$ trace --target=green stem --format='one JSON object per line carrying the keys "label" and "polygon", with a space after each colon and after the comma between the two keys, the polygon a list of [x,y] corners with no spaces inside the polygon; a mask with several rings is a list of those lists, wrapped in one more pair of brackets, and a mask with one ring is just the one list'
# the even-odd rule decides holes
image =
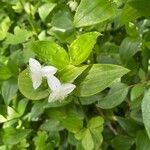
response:
{"label": "green stem", "polygon": [[[26,12],[24,8],[24,4],[23,4],[22,0],[19,0],[21,5],[22,6],[24,11],[27,15],[27,18],[30,25],[34,33],[37,35],[37,31],[34,25],[32,18],[32,16],[27,13]],[[31,10],[31,9],[30,8],[30,10]]]}

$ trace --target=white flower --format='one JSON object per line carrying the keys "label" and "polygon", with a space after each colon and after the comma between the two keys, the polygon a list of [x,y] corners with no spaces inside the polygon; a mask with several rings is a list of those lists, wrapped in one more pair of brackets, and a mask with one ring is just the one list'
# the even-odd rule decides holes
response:
{"label": "white flower", "polygon": [[58,100],[62,100],[67,97],[69,93],[70,93],[74,90],[76,86],[75,85],[70,83],[62,84],[61,83],[55,76],[51,75],[47,76],[48,85],[50,88],[52,92],[51,93],[48,99],[49,102],[53,102]]}
{"label": "white flower", "polygon": [[78,3],[74,0],[73,1],[71,0],[66,4],[70,7],[71,11],[75,11],[78,5]]}
{"label": "white flower", "polygon": [[42,81],[42,77],[46,77],[50,75],[54,75],[57,71],[57,68],[56,68],[52,66],[46,66],[42,67],[40,63],[36,60],[32,58],[29,59],[29,64],[30,74],[33,84],[33,88],[36,89],[41,85]]}

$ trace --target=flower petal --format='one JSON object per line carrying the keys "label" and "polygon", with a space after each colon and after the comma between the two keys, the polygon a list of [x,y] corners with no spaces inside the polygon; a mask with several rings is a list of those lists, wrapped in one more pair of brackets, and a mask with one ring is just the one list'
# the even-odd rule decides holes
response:
{"label": "flower petal", "polygon": [[76,86],[75,85],[70,83],[65,83],[67,84],[62,84],[61,89],[61,97],[65,97],[64,98],[75,89]]}
{"label": "flower petal", "polygon": [[57,68],[56,68],[52,66],[46,66],[42,67],[42,76],[54,75],[57,71]]}
{"label": "flower petal", "polygon": [[58,100],[58,96],[56,92],[52,92],[49,97],[48,100],[48,102],[53,102]]}
{"label": "flower petal", "polygon": [[48,85],[50,89],[54,92],[58,92],[59,91],[61,87],[61,83],[60,83],[59,79],[52,75],[48,75],[50,76],[47,76]]}
{"label": "flower petal", "polygon": [[36,89],[41,85],[42,81],[41,66],[41,64],[36,60],[32,58],[30,58],[29,61],[29,66],[30,74],[32,81],[34,90],[35,89]]}

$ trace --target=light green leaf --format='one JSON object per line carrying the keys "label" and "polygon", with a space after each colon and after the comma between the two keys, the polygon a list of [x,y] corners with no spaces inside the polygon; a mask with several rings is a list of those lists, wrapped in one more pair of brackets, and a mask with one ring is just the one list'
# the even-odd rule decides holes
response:
{"label": "light green leaf", "polygon": [[70,131],[74,133],[78,132],[83,126],[83,122],[81,118],[80,118],[75,114],[71,113],[73,114],[70,114],[65,118],[61,120],[61,122],[65,128],[66,128]]}
{"label": "light green leaf", "polygon": [[[100,128],[103,126],[104,120],[102,117],[98,116],[91,118],[88,123],[88,128],[92,130],[93,129],[101,127]],[[99,130],[99,132],[100,132],[100,131]]]}
{"label": "light green leaf", "polygon": [[25,42],[27,40],[29,40],[27,39],[33,35],[34,34],[30,31],[25,30],[27,29],[21,29],[20,27],[16,26],[14,29],[14,34],[8,33],[6,41],[8,44],[15,44],[13,45]]}
{"label": "light green leaf", "polygon": [[94,144],[91,133],[89,129],[86,129],[83,136],[82,141],[82,146],[83,146],[85,150],[93,150],[94,146]]}
{"label": "light green leaf", "polygon": [[120,78],[125,74],[129,72],[129,70],[120,66],[115,65],[103,64],[94,64],[91,69],[88,73],[88,74],[83,81],[77,90],[78,93],[79,91],[80,96],[83,97],[90,96],[102,91],[106,88],[112,85],[114,81],[115,81]]}
{"label": "light green leaf", "polygon": [[67,66],[62,70],[58,73],[58,77],[59,77],[61,81],[66,82],[72,83],[88,66],[89,65],[85,65],[80,67],[76,67],[72,65],[69,65]]}
{"label": "light green leaf", "polygon": [[107,20],[111,18],[115,15],[115,8],[113,3],[107,0],[95,0],[91,2],[90,0],[81,0],[81,1],[77,9],[74,19],[74,23],[76,27],[79,27],[93,25]]}
{"label": "light green leaf", "polygon": [[26,108],[26,107],[28,103],[28,100],[25,98],[21,100],[18,102],[17,109],[17,111],[21,117],[24,113]]}
{"label": "light green leaf", "polygon": [[36,149],[34,150],[46,150],[46,143],[48,136],[46,132],[44,131],[39,131],[38,134],[34,139],[34,141]]}
{"label": "light green leaf", "polygon": [[0,65],[0,80],[5,80],[9,79],[12,75],[12,74],[8,66]]}
{"label": "light green leaf", "polygon": [[62,69],[69,64],[69,58],[67,52],[60,46],[54,42],[50,41],[38,41],[33,43],[31,49],[32,47],[32,49],[38,57],[40,59],[47,65],[52,65],[58,68],[58,69]]}
{"label": "light green leaf", "polygon": [[42,86],[35,90],[33,89],[33,85],[30,77],[28,69],[27,69],[23,71],[22,71],[19,76],[18,79],[18,83],[19,89],[22,94],[29,99],[34,100],[38,100],[48,97],[49,93],[49,92],[46,88],[42,87]]}
{"label": "light green leaf", "polygon": [[10,80],[4,81],[2,85],[2,95],[4,99],[5,104],[8,105],[9,105],[12,99],[16,94],[18,90],[18,88],[17,81],[12,79]]}
{"label": "light green leaf", "polygon": [[118,83],[113,85],[112,86],[108,94],[101,100],[99,100],[97,106],[104,109],[110,109],[115,107],[122,103],[125,99],[127,95],[128,91],[128,86],[122,83]]}
{"label": "light green leaf", "polygon": [[147,133],[150,139],[150,89],[146,91],[144,97],[142,101],[142,106],[141,104],[142,110],[143,122],[146,129]]}
{"label": "light green leaf", "polygon": [[44,4],[38,8],[39,15],[42,20],[42,21],[46,21],[45,20],[50,13],[54,8],[56,5],[55,3],[46,3]]}
{"label": "light green leaf", "polygon": [[3,132],[2,138],[3,136],[3,142],[7,145],[12,145],[16,144],[20,142],[25,138],[27,137],[31,130],[27,129],[21,129],[9,128],[5,128]]}
{"label": "light green leaf", "polygon": [[73,41],[71,45],[69,47],[69,54],[71,59],[71,63],[74,65],[78,65],[85,61],[91,52],[96,42],[97,37],[100,35],[98,32],[91,32],[87,33],[80,35],[77,39]]}
{"label": "light green leaf", "polygon": [[9,31],[9,26],[11,25],[11,21],[9,17],[8,16],[6,17],[2,20],[1,19],[0,28],[0,41],[4,39],[6,37],[7,33],[8,29]]}

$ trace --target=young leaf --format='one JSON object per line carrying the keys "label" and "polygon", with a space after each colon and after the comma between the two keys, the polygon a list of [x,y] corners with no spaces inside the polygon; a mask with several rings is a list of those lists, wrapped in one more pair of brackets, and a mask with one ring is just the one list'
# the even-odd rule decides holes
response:
{"label": "young leaf", "polygon": [[6,42],[9,44],[13,44],[13,45],[25,42],[28,38],[32,36],[34,34],[30,31],[28,31],[24,29],[22,29],[17,26],[14,28],[14,34],[8,33]]}
{"label": "young leaf", "polygon": [[97,37],[100,35],[98,32],[91,32],[87,33],[80,35],[77,39],[73,41],[71,45],[69,47],[69,53],[71,61],[72,64],[74,65],[78,65],[85,61],[91,52],[96,42]]}
{"label": "young leaf", "polygon": [[18,83],[19,89],[22,94],[29,99],[34,100],[38,100],[48,97],[49,93],[49,91],[43,87],[40,87],[36,90],[34,90],[32,80],[31,82],[31,77],[30,77],[28,69],[27,69],[23,71],[22,71],[19,76],[18,79]]}
{"label": "young leaf", "polygon": [[149,120],[150,116],[150,89],[146,91],[144,97],[142,101],[142,107],[141,105],[142,109],[142,113],[144,126],[145,126],[147,133],[150,139],[150,118]]}
{"label": "young leaf", "polygon": [[54,42],[50,41],[36,41],[38,42],[34,42],[31,47],[32,49],[38,57],[40,59],[47,65],[52,65],[58,68],[58,69],[62,69],[69,64],[69,58],[67,52],[60,46]]}
{"label": "young leaf", "polygon": [[71,83],[85,70],[88,66],[89,65],[85,65],[80,67],[76,67],[72,65],[67,65],[69,66],[66,66],[63,70],[58,73],[58,75],[61,81],[65,82],[63,83],[67,82]]}
{"label": "young leaf", "polygon": [[97,106],[104,109],[110,109],[115,107],[122,103],[125,99],[128,92],[128,86],[122,83],[116,83],[118,84],[114,84],[111,88],[108,94],[108,95],[105,96],[102,100],[98,101],[98,102]]}
{"label": "young leaf", "polygon": [[3,139],[3,142],[7,145],[12,145],[16,144],[20,142],[25,138],[26,138],[31,131],[32,130],[26,129],[16,129],[11,127],[9,128],[5,128],[3,132],[3,137],[2,135]]}
{"label": "young leaf", "polygon": [[102,91],[106,88],[112,85],[112,84],[116,79],[120,78],[125,74],[129,72],[129,70],[125,68],[116,65],[100,64],[94,64],[91,69],[88,73],[88,74],[80,85],[78,89],[77,90],[79,93],[81,97],[83,97],[90,96]]}
{"label": "young leaf", "polygon": [[39,15],[42,20],[42,21],[46,21],[45,20],[49,14],[54,8],[56,5],[55,3],[46,3],[44,4],[38,8]]}
{"label": "young leaf", "polygon": [[115,11],[114,4],[111,2],[107,0],[95,0],[91,2],[90,0],[81,0],[80,4],[77,9],[74,19],[74,23],[76,27],[88,26],[96,24],[102,22],[111,18],[115,15]]}

